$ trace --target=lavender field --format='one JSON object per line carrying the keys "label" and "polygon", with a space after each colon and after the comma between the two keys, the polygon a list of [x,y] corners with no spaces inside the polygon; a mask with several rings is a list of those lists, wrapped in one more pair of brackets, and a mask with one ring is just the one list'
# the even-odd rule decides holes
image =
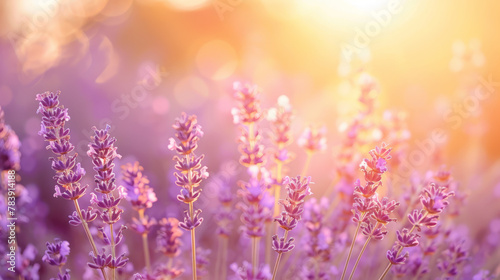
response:
{"label": "lavender field", "polygon": [[234,280],[455,279],[482,280],[500,279],[500,135],[499,131],[500,41],[498,34],[500,4],[491,1],[309,0],[244,1],[240,0],[8,0],[0,3],[0,227],[1,279],[163,280],[180,279]]}

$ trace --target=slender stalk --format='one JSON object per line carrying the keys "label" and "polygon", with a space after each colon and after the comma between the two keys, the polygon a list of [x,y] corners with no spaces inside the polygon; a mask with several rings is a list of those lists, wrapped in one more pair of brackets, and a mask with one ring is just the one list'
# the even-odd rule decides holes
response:
{"label": "slender stalk", "polygon": [[226,279],[227,269],[226,264],[227,266],[227,262],[228,244],[228,239],[227,237],[223,237],[223,247],[222,254],[223,252],[221,265],[222,269],[222,278],[220,279]]}
{"label": "slender stalk", "polygon": [[279,253],[277,258],[276,261],[273,271],[273,275],[272,280],[275,280],[276,278],[277,271],[279,266],[282,255],[282,253]]}
{"label": "slender stalk", "polygon": [[371,240],[371,236],[369,236],[365,242],[357,259],[351,273],[349,277],[349,280],[351,280],[353,277],[358,265],[361,258],[368,244]]}
{"label": "slender stalk", "polygon": [[266,226],[266,231],[265,250],[265,263],[268,264],[271,262],[271,257],[272,245],[271,247],[272,241],[272,237],[273,227],[274,225],[270,223],[269,222]]}
{"label": "slender stalk", "polygon": [[[192,229],[191,232],[192,258],[192,270],[193,280],[195,280],[197,279],[196,260],[196,253],[195,234],[195,229]],[[189,206],[190,217],[193,217],[194,208],[193,207],[193,202],[191,202],[190,201]]]}
{"label": "slender stalk", "polygon": [[[282,254],[282,252],[280,252],[277,257],[275,265],[273,269],[273,275],[272,280],[275,280],[276,278],[277,273],[279,265],[281,260]],[[285,230],[284,237],[286,241],[288,234],[288,230]]]}
{"label": "slender stalk", "polygon": [[[172,267],[173,262],[173,258],[169,258],[167,265],[167,269],[169,269],[169,271]],[[171,280],[171,276],[169,275],[167,275],[166,280]]]}
{"label": "slender stalk", "polygon": [[384,279],[387,274],[392,266],[392,263],[389,263],[387,267],[385,269],[383,273],[379,278],[378,280],[380,280]]}
{"label": "slender stalk", "polygon": [[[142,235],[143,247],[145,262],[146,268],[149,273],[151,271],[150,258],[149,248],[148,241],[147,233],[143,233]],[[144,218],[144,215],[145,209],[139,209],[138,212],[140,220],[141,222]]]}
{"label": "slender stalk", "polygon": [[[381,280],[385,277],[392,266],[392,263],[389,262],[389,263],[385,269],[383,273],[379,278],[379,280]],[[429,213],[428,214],[427,210],[420,220],[416,223],[414,224],[420,224],[420,223]],[[411,234],[414,230],[416,227],[417,226],[413,225],[408,234]],[[401,247],[398,251],[397,255],[399,255],[402,251],[404,247]]]}
{"label": "slender stalk", "polygon": [[302,171],[301,173],[301,177],[302,177],[306,176],[311,160],[313,153],[308,151],[307,153],[307,157]]}
{"label": "slender stalk", "polygon": [[[361,222],[358,222],[358,224],[356,228],[356,230],[354,234],[353,240],[352,240],[350,248],[346,261],[341,278],[341,280],[343,280],[345,277],[346,272],[349,262],[352,252],[355,242],[356,239],[361,225]],[[362,217],[361,221],[363,219]]]}
{"label": "slender stalk", "polygon": [[[277,169],[276,178],[277,184],[274,185],[274,195],[275,199],[274,208],[274,212],[273,216],[276,217],[279,215],[279,206],[278,204],[280,196],[281,189],[282,173],[282,162],[280,161],[278,161],[277,165]],[[276,225],[276,234],[279,227],[277,223]]]}
{"label": "slender stalk", "polygon": [[252,269],[253,275],[256,275],[258,268],[259,259],[258,252],[259,251],[258,248],[258,238],[256,237],[252,237]]}
{"label": "slender stalk", "polygon": [[[87,223],[83,218],[79,204],[77,199],[74,200],[74,202],[75,208],[84,228],[84,230],[91,245],[95,256],[99,255],[98,254],[97,248],[96,246],[89,228]],[[104,280],[107,280],[107,277],[103,267],[102,269],[101,267],[101,271],[103,275]]]}
{"label": "slender stalk", "polygon": [[222,247],[223,237],[219,236],[218,239],[218,247],[216,259],[215,270],[215,277],[216,279],[220,279],[219,274],[220,274],[221,266],[222,253]]}
{"label": "slender stalk", "polygon": [[[114,259],[116,255],[115,250],[115,244],[114,237],[113,224],[110,224],[111,243],[111,245],[112,255]],[[112,268],[112,280],[115,280],[116,274],[116,269],[114,268]]]}

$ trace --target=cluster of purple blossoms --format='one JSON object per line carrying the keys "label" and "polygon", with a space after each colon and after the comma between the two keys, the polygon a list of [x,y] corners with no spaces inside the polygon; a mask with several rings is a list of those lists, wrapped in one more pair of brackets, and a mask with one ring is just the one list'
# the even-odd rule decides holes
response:
{"label": "cluster of purple blossoms", "polygon": [[144,214],[145,210],[152,207],[153,203],[157,201],[156,194],[149,184],[149,179],[143,174],[144,168],[137,161],[132,164],[128,163],[121,166],[123,178],[122,179],[124,189],[125,187],[126,198],[131,204],[133,209],[139,213],[139,218],[132,217],[131,228],[139,234],[148,234],[151,230],[153,226],[157,224],[156,219],[150,217]]}
{"label": "cluster of purple blossoms", "polygon": [[238,203],[237,207],[242,210],[241,219],[243,223],[243,230],[249,238],[259,238],[264,236],[264,224],[271,221],[271,205],[267,205],[268,195],[265,191],[272,185],[263,178],[259,179],[259,174],[265,173],[265,169],[261,168],[265,161],[264,146],[260,144],[262,140],[258,127],[258,123],[262,119],[263,115],[260,105],[259,97],[260,93],[257,86],[244,85],[236,81],[233,86],[235,99],[239,102],[239,106],[232,111],[234,123],[240,124],[242,134],[239,140],[240,144],[239,149],[241,154],[240,163],[247,168],[251,177],[248,182],[239,181],[239,184],[241,188],[238,192],[244,203]]}
{"label": "cluster of purple blossoms", "polygon": [[382,176],[387,170],[387,161],[391,159],[391,149],[387,144],[382,143],[381,147],[377,147],[369,152],[371,159],[366,158],[360,163],[360,168],[364,175],[365,184],[363,186],[358,178],[355,183],[353,210],[354,216],[351,220],[358,224],[355,232],[344,268],[342,279],[344,278],[357,235],[360,229],[364,235],[368,237],[360,253],[351,273],[350,279],[353,277],[360,259],[361,258],[368,243],[373,239],[378,240],[382,240],[387,233],[386,226],[389,222],[397,220],[389,216],[399,206],[399,202],[391,201],[386,197],[379,201],[377,190],[382,184]]}
{"label": "cluster of purple blossoms", "polygon": [[207,179],[209,175],[206,166],[202,166],[201,162],[205,155],[196,156],[194,153],[198,146],[198,140],[204,135],[195,115],[187,116],[184,112],[179,119],[178,117],[173,127],[176,131],[175,135],[178,141],[170,138],[169,150],[175,150],[180,155],[173,158],[176,162],[175,167],[179,172],[173,173],[176,177],[176,183],[181,189],[180,194],[176,197],[179,201],[190,205],[190,211],[185,211],[185,220],[178,225],[186,230],[192,230],[201,224],[204,218],[199,218],[200,210],[193,211],[192,205],[200,196],[202,190],[198,189],[203,179]]}
{"label": "cluster of purple blossoms", "polygon": [[[180,239],[183,233],[179,226],[179,221],[175,218],[164,218],[159,221],[160,229],[158,230],[156,239],[157,251],[162,253],[164,255],[169,259],[168,263],[173,263],[176,257],[180,255],[181,251],[181,247],[182,243]],[[181,276],[183,272],[183,269],[177,268],[177,266],[170,265],[165,267],[158,267],[155,271],[156,276],[163,276],[168,278],[166,279],[174,279]]]}
{"label": "cluster of purple blossoms", "polygon": [[198,279],[206,279],[209,273],[208,274],[208,269],[210,265],[210,257],[211,250],[198,247],[196,256],[197,274]]}
{"label": "cluster of purple blossoms", "polygon": [[294,178],[285,177],[283,183],[286,187],[287,195],[286,199],[279,202],[284,208],[280,218],[275,218],[275,220],[285,231],[289,231],[294,229],[297,225],[301,218],[304,211],[304,207],[305,199],[307,196],[312,194],[309,184],[311,183],[311,177],[301,178],[301,176],[298,176]]}
{"label": "cluster of purple blossoms", "polygon": [[63,274],[62,267],[67,263],[67,258],[70,252],[69,241],[62,241],[56,238],[53,243],[47,242],[46,245],[47,249],[43,255],[42,260],[52,266],[57,266],[59,271],[58,278],[53,278],[51,279],[69,280],[70,278],[69,270],[65,270]]}
{"label": "cluster of purple blossoms", "polygon": [[327,143],[326,136],[326,127],[322,127],[319,129],[315,129],[311,127],[306,127],[302,134],[297,141],[298,145],[306,150],[307,154],[312,154],[316,152],[326,150],[327,146],[326,141]]}
{"label": "cluster of purple blossoms", "polygon": [[[87,186],[81,186],[80,182],[85,174],[85,170],[76,161],[77,154],[73,152],[75,147],[70,143],[70,129],[65,128],[65,123],[71,119],[67,110],[60,104],[59,99],[60,92],[55,93],[51,92],[46,92],[41,94],[37,94],[36,99],[39,103],[39,107],[37,113],[42,115],[41,129],[39,133],[48,143],[47,149],[52,151],[57,157],[49,159],[52,161],[52,169],[56,171],[55,179],[57,183],[55,187],[55,192],[54,197],[60,196],[69,200],[77,200],[85,194]],[[61,193],[61,187],[63,190]]]}
{"label": "cluster of purple blossoms", "polygon": [[235,273],[238,278],[238,279],[245,280],[267,280],[271,279],[272,276],[269,270],[268,266],[264,266],[258,267],[260,268],[256,270],[252,268],[252,264],[248,262],[244,261],[242,267],[238,267],[235,262],[231,266],[231,268]]}
{"label": "cluster of purple blossoms", "polygon": [[241,220],[243,224],[242,229],[247,236],[251,238],[259,238],[264,236],[265,223],[272,221],[270,208],[273,202],[269,202],[270,198],[266,190],[271,185],[263,179],[260,180],[256,178],[252,177],[249,182],[240,181],[239,184],[241,188],[238,192],[238,194],[242,199],[244,203],[238,203],[237,207],[242,211]]}
{"label": "cluster of purple blossoms", "polygon": [[307,235],[303,239],[305,247],[303,245],[306,260],[301,272],[301,276],[305,279],[314,279],[325,280],[333,276],[329,274],[329,268],[336,268],[329,262],[332,256],[329,239],[330,230],[326,226],[326,212],[329,207],[329,202],[327,198],[323,197],[319,202],[315,197],[306,202],[304,206],[304,214],[303,219]]}
{"label": "cluster of purple blossoms", "polygon": [[281,95],[278,99],[278,107],[269,109],[267,113],[267,120],[271,122],[272,126],[272,130],[273,140],[276,147],[276,151],[274,153],[274,158],[277,163],[282,165],[288,163],[292,158],[292,154],[286,148],[287,144],[288,146],[292,140],[292,137],[290,132],[291,126],[291,121],[293,116],[292,112],[292,108],[290,104],[287,96]]}
{"label": "cluster of purple blossoms", "polygon": [[144,209],[144,210],[152,207],[153,203],[157,201],[156,195],[153,189],[149,185],[149,179],[143,173],[144,169],[138,162],[134,162],[134,164],[128,163],[121,166],[123,179],[122,180],[123,186],[126,191],[126,198],[131,204],[134,209],[139,212],[140,210]]}
{"label": "cluster of purple blossoms", "polygon": [[182,243],[180,239],[183,233],[179,227],[179,221],[175,218],[163,218],[159,223],[161,227],[158,232],[156,241],[157,245],[157,250],[169,258],[173,258],[177,256],[181,253],[180,246],[181,248]]}
{"label": "cluster of purple blossoms", "polygon": [[368,115],[373,112],[376,98],[375,94],[378,87],[378,84],[375,78],[366,72],[363,72],[359,77],[358,83],[360,91],[359,101],[366,106],[364,114]]}
{"label": "cluster of purple blossoms", "polygon": [[19,150],[20,146],[20,142],[18,137],[16,133],[10,128],[10,126],[5,124],[4,116],[4,112],[0,106],[0,170],[20,170],[20,159],[21,155]]}
{"label": "cluster of purple blossoms", "polygon": [[447,249],[442,252],[442,256],[438,259],[438,263],[437,267],[443,274],[442,278],[447,279],[453,279],[459,274],[460,270],[460,266],[464,264],[469,258],[469,253],[464,247],[463,243],[452,243]]}
{"label": "cluster of purple blossoms", "polygon": [[306,197],[312,194],[310,187],[311,181],[311,177],[302,178],[299,176],[293,178],[287,177],[284,178],[283,183],[286,187],[287,195],[285,200],[280,200],[279,202],[283,207],[284,211],[282,213],[280,218],[276,218],[274,219],[284,231],[284,236],[279,238],[276,234],[273,237],[272,247],[278,254],[277,260],[273,270],[273,279],[275,279],[277,271],[282,254],[291,251],[295,246],[293,244],[294,238],[287,239],[289,231],[293,230],[301,219],[304,212],[304,206]]}
{"label": "cluster of purple blossoms", "polygon": [[184,211],[184,221],[179,223],[179,227],[191,232],[192,258],[192,267],[193,279],[197,278],[196,252],[195,237],[195,228],[201,225],[203,218],[199,217],[202,211],[201,209],[195,210],[193,204],[199,197],[201,193],[201,189],[199,189],[201,182],[209,176],[206,166],[201,165],[204,155],[197,156],[194,152],[197,148],[199,139],[204,135],[195,115],[188,116],[186,113],[182,113],[181,117],[176,119],[173,127],[176,131],[175,135],[178,141],[171,138],[168,148],[175,151],[179,154],[173,158],[176,162],[175,167],[179,172],[174,173],[176,179],[175,184],[181,188],[180,194],[176,198],[181,202],[188,204],[189,210]]}
{"label": "cluster of purple blossoms", "polygon": [[262,119],[263,115],[260,105],[259,95],[260,93],[257,86],[243,85],[236,81],[233,86],[235,99],[239,102],[239,106],[232,109],[233,119],[235,124],[241,124],[242,134],[239,140],[240,144],[239,149],[241,154],[240,161],[241,164],[247,167],[263,165],[265,159],[264,146],[260,144],[262,140],[257,124]]}
{"label": "cluster of purple blossoms", "polygon": [[230,234],[232,228],[232,224],[235,219],[235,216],[233,208],[233,204],[234,196],[231,192],[230,188],[228,184],[221,181],[219,185],[218,195],[217,195],[220,206],[217,210],[215,217],[216,222],[218,227],[217,228],[216,233],[220,236],[224,238],[228,238]]}
{"label": "cluster of purple blossoms", "polygon": [[397,239],[392,249],[387,252],[387,259],[389,260],[389,264],[386,268],[382,277],[384,277],[393,265],[397,265],[404,264],[408,258],[408,252],[402,254],[403,248],[413,247],[419,245],[419,241],[420,235],[413,233],[415,229],[420,232],[423,227],[431,228],[436,226],[440,215],[444,209],[449,203],[447,199],[455,194],[451,191],[448,191],[446,187],[437,186],[432,182],[425,187],[423,192],[420,195],[420,203],[423,209],[414,209],[408,216],[408,220],[412,226],[411,230],[404,227],[401,231],[397,231]]}
{"label": "cluster of purple blossoms", "polygon": [[[114,145],[116,138],[110,136],[109,133],[110,126],[108,125],[105,129],[99,130],[95,127],[92,128],[95,134],[90,142],[87,154],[91,159],[93,164],[93,168],[96,173],[94,177],[96,184],[95,193],[91,193],[91,201],[92,205],[98,208],[97,212],[103,223],[109,226],[110,237],[107,235],[103,227],[97,228],[102,235],[105,244],[111,246],[111,253],[106,258],[109,262],[109,268],[113,269],[125,266],[128,260],[123,253],[120,257],[115,257],[115,251],[116,245],[120,244],[123,239],[123,230],[127,228],[123,224],[115,234],[114,225],[120,221],[123,210],[117,206],[125,196],[123,187],[117,187],[114,169],[115,165],[114,160],[122,156],[116,153],[117,148]],[[105,267],[100,265],[94,261],[100,261],[99,255],[90,252],[94,263],[88,263],[91,268],[101,269]]]}
{"label": "cluster of purple blossoms", "polygon": [[[387,232],[380,228],[395,219],[389,217],[389,214],[393,212],[399,204],[397,201],[389,201],[388,197],[378,200],[377,191],[382,184],[382,176],[387,170],[387,161],[391,159],[390,153],[392,149],[384,143],[379,147],[377,147],[369,152],[371,159],[364,158],[360,165],[360,169],[364,174],[365,183],[363,186],[358,178],[355,183],[353,211],[354,214],[353,221],[360,224],[366,236],[378,237],[375,239],[381,239]],[[372,222],[376,223],[375,227]]]}

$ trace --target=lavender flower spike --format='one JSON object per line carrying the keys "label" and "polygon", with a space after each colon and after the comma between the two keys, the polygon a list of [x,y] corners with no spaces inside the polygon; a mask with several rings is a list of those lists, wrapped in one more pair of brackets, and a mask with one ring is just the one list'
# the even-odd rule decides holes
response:
{"label": "lavender flower spike", "polygon": [[133,165],[129,163],[122,166],[123,178],[123,182],[126,189],[126,197],[132,205],[133,209],[137,211],[140,219],[133,218],[132,228],[142,236],[144,251],[144,257],[147,270],[150,272],[150,261],[148,241],[148,234],[153,226],[157,224],[156,219],[148,217],[145,213],[146,209],[151,208],[153,203],[157,201],[156,195],[153,189],[149,185],[149,181],[145,175],[143,175],[143,168],[137,161]]}
{"label": "lavender flower spike", "polygon": [[296,227],[297,222],[301,220],[304,210],[305,198],[312,193],[309,186],[311,182],[311,177],[302,178],[299,176],[290,179],[287,175],[283,181],[286,186],[287,196],[285,200],[280,200],[280,204],[283,206],[284,210],[280,219],[276,218],[275,221],[279,223],[281,227],[285,230],[284,236],[278,239],[276,235],[273,238],[273,248],[278,254],[278,256],[273,271],[273,280],[276,279],[277,272],[282,254],[292,250],[296,246],[292,244],[294,240],[293,238],[287,239],[289,231]]}
{"label": "lavender flower spike", "polygon": [[[39,133],[48,143],[47,149],[52,151],[57,157],[49,159],[52,161],[52,168],[57,173],[54,177],[57,183],[55,187],[55,192],[54,197],[62,197],[68,200],[73,200],[79,221],[71,220],[70,223],[81,223],[91,245],[94,256],[98,251],[87,223],[92,215],[83,218],[78,201],[86,192],[87,186],[82,187],[80,182],[85,174],[85,171],[76,160],[77,154],[73,152],[74,148],[70,141],[70,130],[65,127],[65,123],[71,119],[66,108],[60,104],[59,99],[60,92],[55,93],[47,91],[41,94],[37,94],[36,99],[39,103],[39,107],[37,113],[42,115],[41,129]],[[107,277],[103,269],[101,271],[105,280]]]}
{"label": "lavender flower spike", "polygon": [[120,265],[109,265],[108,267],[112,269],[112,279],[115,279],[116,268],[124,265],[128,261],[122,257],[116,258],[116,247],[123,238],[122,230],[127,227],[121,227],[116,235],[114,231],[114,226],[121,218],[123,210],[117,206],[124,197],[123,186],[117,187],[114,170],[115,165],[114,160],[122,156],[116,153],[117,148],[114,145],[116,138],[110,136],[109,131],[111,127],[108,124],[105,129],[99,130],[95,127],[93,128],[95,135],[91,137],[91,140],[87,154],[92,160],[93,168],[96,173],[94,177],[97,187],[95,189],[96,193],[100,194],[99,196],[94,193],[91,193],[92,198],[91,203],[103,210],[98,210],[99,215],[104,224],[109,224],[110,238],[104,232],[104,228],[99,228],[99,231],[103,234],[105,241],[111,245],[111,252],[112,262],[120,263]]}
{"label": "lavender flower spike", "polygon": [[170,137],[169,149],[177,151],[178,155],[173,158],[176,163],[175,167],[179,172],[173,173],[176,177],[176,183],[181,189],[180,193],[177,197],[178,200],[189,205],[189,210],[185,212],[185,217],[184,222],[178,224],[181,228],[191,231],[192,257],[192,268],[193,280],[197,279],[196,251],[195,240],[195,228],[202,224],[203,218],[199,217],[201,210],[195,210],[193,204],[199,198],[201,190],[198,189],[203,179],[205,179],[209,176],[206,166],[202,166],[201,162],[205,155],[196,156],[194,153],[198,146],[198,141],[203,135],[201,127],[197,122],[197,117],[194,115],[188,116],[183,112],[181,117],[176,119],[173,127],[176,131],[175,135],[177,139],[177,141]]}
{"label": "lavender flower spike", "polygon": [[69,241],[62,241],[56,238],[53,243],[47,242],[46,245],[47,249],[44,254],[42,260],[50,265],[58,267],[59,271],[58,278],[51,278],[54,279],[61,279],[68,280],[70,279],[69,270],[62,274],[62,267],[66,264],[68,256],[70,252]]}

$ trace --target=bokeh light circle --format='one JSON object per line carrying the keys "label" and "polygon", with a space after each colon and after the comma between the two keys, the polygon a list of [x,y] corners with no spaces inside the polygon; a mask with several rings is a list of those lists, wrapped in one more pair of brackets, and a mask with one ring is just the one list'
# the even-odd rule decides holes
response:
{"label": "bokeh light circle", "polygon": [[200,72],[204,77],[216,80],[222,80],[227,78],[233,74],[237,68],[238,62],[236,51],[232,46],[225,42],[220,40],[212,40],[201,47],[198,51],[196,58],[196,64]]}

